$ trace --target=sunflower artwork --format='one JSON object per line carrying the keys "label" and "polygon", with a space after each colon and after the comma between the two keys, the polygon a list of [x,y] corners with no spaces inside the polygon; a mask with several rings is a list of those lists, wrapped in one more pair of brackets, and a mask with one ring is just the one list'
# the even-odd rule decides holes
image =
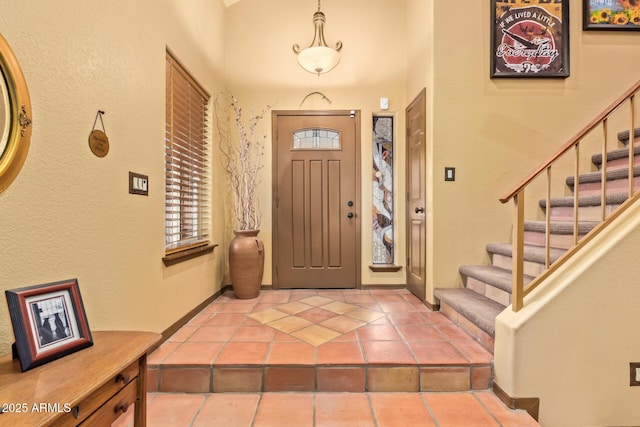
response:
{"label": "sunflower artwork", "polygon": [[600,29],[607,30],[640,30],[640,0],[585,0],[584,5],[584,30]]}

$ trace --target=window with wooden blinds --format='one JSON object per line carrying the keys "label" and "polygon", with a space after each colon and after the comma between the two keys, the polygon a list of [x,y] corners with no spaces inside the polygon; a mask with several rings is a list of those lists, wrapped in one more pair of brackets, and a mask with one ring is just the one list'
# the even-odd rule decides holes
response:
{"label": "window with wooden blinds", "polygon": [[208,108],[209,96],[174,58],[167,51],[166,70],[166,132],[165,136],[166,158],[166,199],[165,203],[166,247],[165,252],[169,254],[201,246],[208,246],[210,217],[210,172],[208,134]]}

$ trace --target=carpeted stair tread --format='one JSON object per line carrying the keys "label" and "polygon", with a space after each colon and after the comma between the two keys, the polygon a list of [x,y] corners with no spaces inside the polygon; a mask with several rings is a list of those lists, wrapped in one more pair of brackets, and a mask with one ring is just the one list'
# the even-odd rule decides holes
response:
{"label": "carpeted stair tread", "polygon": [[[601,195],[589,195],[587,196],[580,196],[578,199],[578,206],[581,207],[601,206]],[[571,195],[567,197],[553,198],[550,199],[550,204],[552,208],[557,207],[574,207],[574,199]],[[612,193],[606,195],[606,205],[615,205],[622,204],[628,197],[626,192],[624,193]],[[538,204],[542,209],[546,209],[547,199],[541,199]]]}
{"label": "carpeted stair tread", "polygon": [[[545,264],[545,248],[540,246],[524,245],[524,261],[533,262],[541,264]],[[490,254],[496,254],[509,257],[512,257],[512,245],[509,243],[490,243],[485,247]],[[550,261],[553,262],[559,258],[566,251],[562,249],[552,248],[550,250]]]}
{"label": "carpeted stair tread", "polygon": [[[622,131],[617,134],[618,140],[626,144],[628,143],[629,137],[629,132],[627,129],[626,131]],[[634,128],[634,138],[640,136],[640,128],[636,128],[635,130]]]}
{"label": "carpeted stair tread", "polygon": [[495,334],[495,319],[498,314],[503,311],[506,307],[467,288],[456,288],[454,289],[441,288],[433,290],[435,295],[441,302],[444,302],[481,329],[493,337]]}
{"label": "carpeted stair tread", "polygon": [[[613,150],[607,152],[607,161],[611,161],[616,160],[628,158],[629,152],[629,148],[622,148]],[[598,166],[602,164],[602,153],[592,155],[592,162]],[[640,155],[640,145],[635,145],[633,150],[634,156]],[[626,133],[628,140],[628,130]],[[640,135],[640,133],[637,135],[636,136]]]}
{"label": "carpeted stair tread", "polygon": [[[473,278],[509,293],[510,295],[512,291],[512,271],[489,265],[464,265],[459,267],[459,272],[465,276]],[[524,284],[527,284],[532,281],[534,277],[526,275],[524,277]]]}
{"label": "carpeted stair tread", "polygon": [[[602,177],[602,173],[599,171],[595,172],[587,173],[579,175],[579,184],[592,183],[597,183],[601,182]],[[622,168],[620,169],[608,170],[606,178],[608,182],[609,181],[620,179],[628,179],[629,174],[628,168]],[[566,178],[566,184],[570,187],[574,187],[575,178],[574,176],[570,176]],[[633,176],[635,177],[640,176],[640,166],[635,166],[633,169]]]}
{"label": "carpeted stair tread", "polygon": [[[550,230],[552,234],[560,234],[562,235],[573,234],[574,230],[574,223],[571,221],[552,221],[550,224]],[[546,221],[525,221],[524,226],[524,231],[545,233],[546,229]],[[581,236],[587,233],[597,226],[600,223],[596,221],[578,221],[578,232]]]}

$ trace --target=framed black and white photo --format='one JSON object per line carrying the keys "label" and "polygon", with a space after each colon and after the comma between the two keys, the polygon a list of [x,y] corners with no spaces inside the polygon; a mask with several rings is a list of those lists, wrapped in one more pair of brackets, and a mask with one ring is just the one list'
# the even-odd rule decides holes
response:
{"label": "framed black and white photo", "polygon": [[78,285],[77,278],[63,281],[15,289],[5,291],[15,338],[14,357],[19,358],[22,372],[90,346],[93,342]]}
{"label": "framed black and white photo", "polygon": [[569,77],[569,0],[491,0],[491,77]]}

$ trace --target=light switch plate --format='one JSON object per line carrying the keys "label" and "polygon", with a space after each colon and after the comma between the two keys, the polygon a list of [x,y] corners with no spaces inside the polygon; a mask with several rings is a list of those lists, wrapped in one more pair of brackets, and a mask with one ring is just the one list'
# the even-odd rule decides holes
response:
{"label": "light switch plate", "polygon": [[148,176],[132,172],[129,172],[129,194],[136,194],[141,195],[148,196],[148,191],[149,185]]}
{"label": "light switch plate", "polygon": [[631,362],[630,365],[630,386],[640,386],[640,362]]}
{"label": "light switch plate", "polygon": [[388,110],[389,108],[389,99],[387,98],[380,98],[380,109],[383,110]]}
{"label": "light switch plate", "polygon": [[455,181],[455,168],[453,167],[445,167],[445,181]]}

